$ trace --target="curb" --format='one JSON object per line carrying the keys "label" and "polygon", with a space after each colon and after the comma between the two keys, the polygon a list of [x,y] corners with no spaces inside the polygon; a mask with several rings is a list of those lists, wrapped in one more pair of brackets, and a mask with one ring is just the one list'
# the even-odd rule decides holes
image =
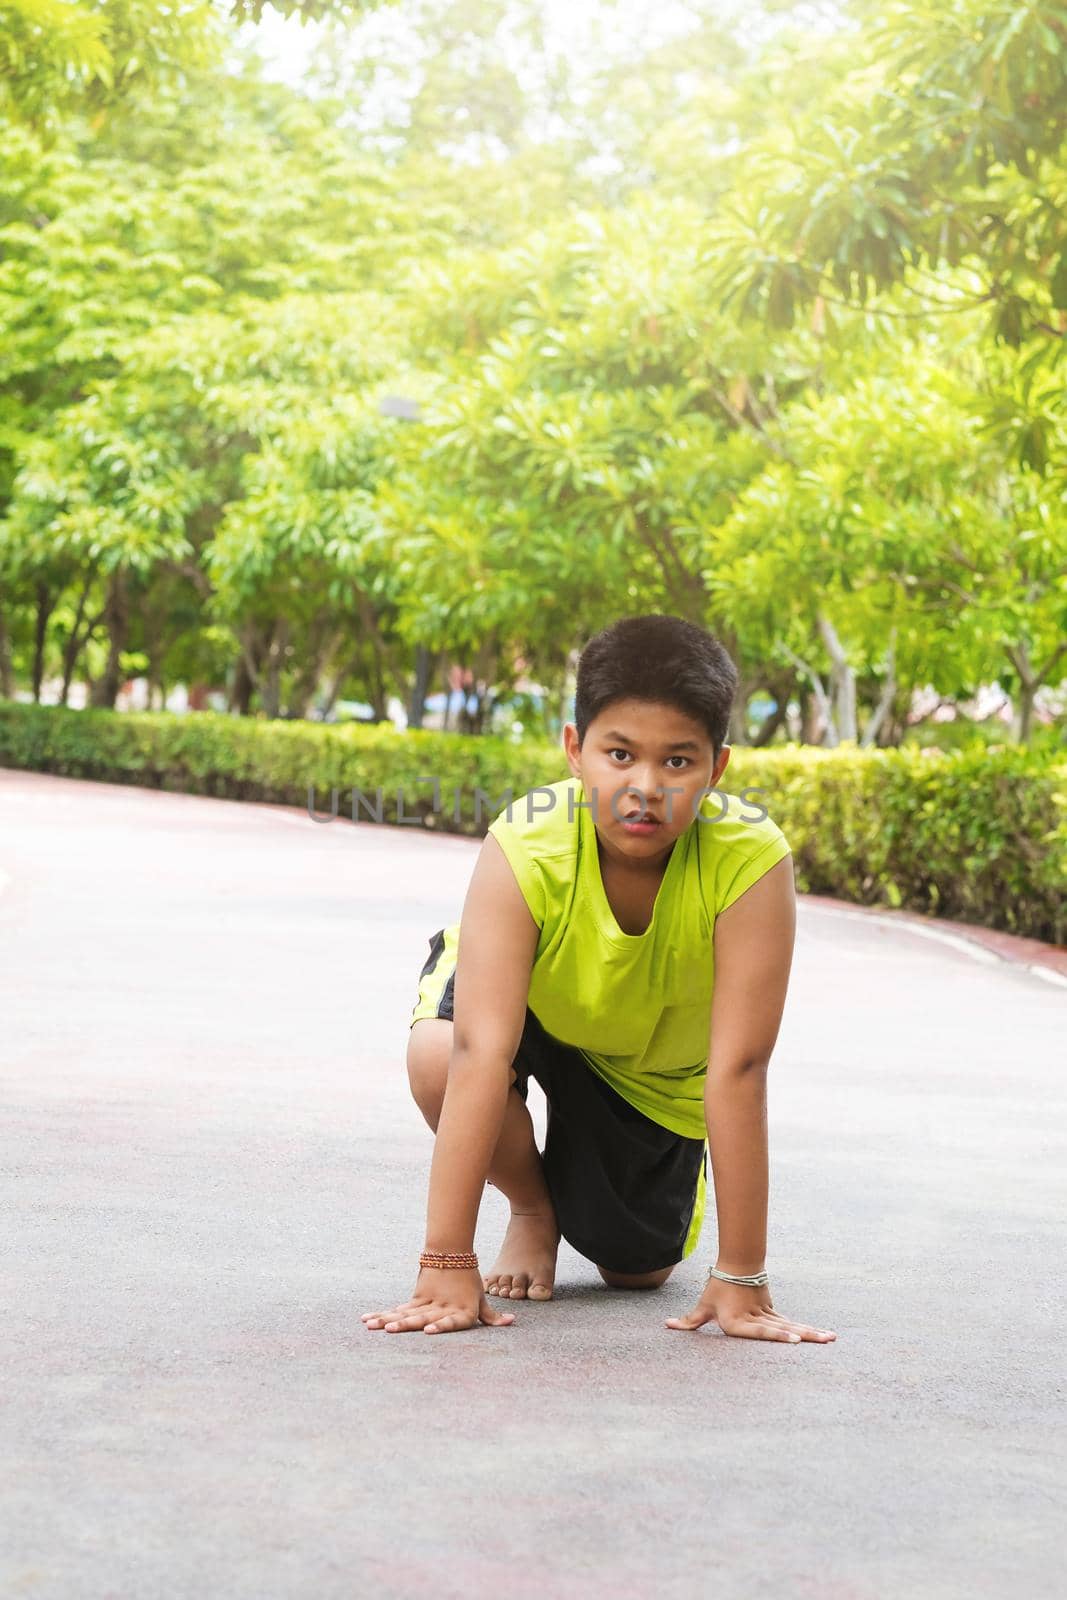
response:
{"label": "curb", "polygon": [[863,907],[822,895],[804,894],[799,897],[803,902],[844,917],[877,921],[889,926],[905,930],[956,949],[976,960],[988,964],[1002,962],[1023,967],[1034,975],[1055,986],[1067,988],[1067,948],[981,926],[874,907]]}

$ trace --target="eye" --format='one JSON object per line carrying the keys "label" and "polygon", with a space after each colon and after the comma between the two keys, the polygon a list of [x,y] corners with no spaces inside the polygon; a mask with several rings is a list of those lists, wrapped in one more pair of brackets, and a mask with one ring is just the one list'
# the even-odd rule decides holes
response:
{"label": "eye", "polygon": [[615,747],[607,752],[610,757],[616,754],[620,754],[627,758],[629,753],[619,747]]}
{"label": "eye", "polygon": [[680,761],[684,763],[683,768],[673,768],[674,771],[684,770],[684,767],[692,765],[691,759],[683,756],[670,756],[667,761]]}

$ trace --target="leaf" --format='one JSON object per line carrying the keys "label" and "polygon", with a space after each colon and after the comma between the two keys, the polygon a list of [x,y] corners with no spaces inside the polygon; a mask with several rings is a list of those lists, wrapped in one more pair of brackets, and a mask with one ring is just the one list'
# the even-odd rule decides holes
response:
{"label": "leaf", "polygon": [[1050,282],[1050,293],[1053,306],[1058,309],[1067,309],[1067,252],[1063,252],[1060,257]]}

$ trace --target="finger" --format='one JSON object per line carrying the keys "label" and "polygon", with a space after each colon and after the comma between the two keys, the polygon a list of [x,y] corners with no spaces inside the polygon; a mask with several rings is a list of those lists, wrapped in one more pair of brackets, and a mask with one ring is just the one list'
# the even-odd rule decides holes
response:
{"label": "finger", "polygon": [[785,1342],[792,1344],[803,1342],[803,1335],[799,1330],[800,1326],[789,1323],[781,1319],[773,1320],[756,1312],[751,1317],[738,1319],[733,1326],[724,1326],[724,1331],[737,1336]]}
{"label": "finger", "polygon": [[790,1332],[798,1335],[801,1341],[816,1342],[829,1342],[836,1338],[836,1334],[831,1330],[821,1329],[808,1325],[798,1323],[782,1317],[778,1313],[768,1312],[765,1316],[774,1318],[777,1325],[783,1327]]}
{"label": "finger", "polygon": [[432,1320],[437,1309],[433,1304],[417,1309],[405,1316],[393,1318],[385,1324],[385,1332],[403,1332],[422,1328],[427,1322]]}
{"label": "finger", "polygon": [[736,1318],[722,1322],[723,1331],[730,1336],[769,1341],[795,1343],[800,1342],[799,1336],[785,1328],[758,1318]]}
{"label": "finger", "polygon": [[434,1321],[427,1322],[424,1329],[425,1333],[430,1334],[452,1331],[462,1331],[473,1327],[473,1320],[467,1313],[452,1313],[439,1318]]}
{"label": "finger", "polygon": [[365,1315],[362,1319],[365,1325],[370,1328],[375,1328],[396,1320],[402,1316],[410,1314],[418,1308],[409,1306],[395,1308],[386,1312]]}
{"label": "finger", "polygon": [[479,1316],[482,1323],[492,1326],[502,1326],[515,1322],[515,1313],[506,1312],[500,1312],[483,1303]]}
{"label": "finger", "polygon": [[363,1313],[360,1319],[365,1322],[373,1318],[385,1318],[390,1319],[410,1312],[417,1309],[417,1302],[409,1301],[386,1311],[375,1313]]}
{"label": "finger", "polygon": [[668,1319],[665,1325],[669,1328],[688,1330],[693,1330],[717,1319],[714,1311],[698,1307],[687,1315]]}

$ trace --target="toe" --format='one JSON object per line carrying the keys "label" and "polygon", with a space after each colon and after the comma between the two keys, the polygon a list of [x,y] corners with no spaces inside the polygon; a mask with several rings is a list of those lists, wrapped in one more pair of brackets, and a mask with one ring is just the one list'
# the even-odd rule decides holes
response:
{"label": "toe", "polygon": [[514,1277],[511,1290],[511,1298],[525,1298],[529,1285],[529,1273],[519,1273]]}
{"label": "toe", "polygon": [[552,1287],[539,1282],[535,1282],[530,1287],[528,1293],[528,1297],[532,1299],[543,1300],[551,1298],[552,1294]]}

